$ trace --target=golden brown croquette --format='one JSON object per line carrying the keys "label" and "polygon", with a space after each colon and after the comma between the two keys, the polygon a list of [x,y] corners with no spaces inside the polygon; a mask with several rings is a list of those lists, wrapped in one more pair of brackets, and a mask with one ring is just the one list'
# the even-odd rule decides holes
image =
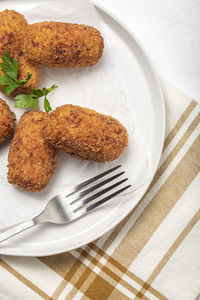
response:
{"label": "golden brown croquette", "polygon": [[30,25],[26,29],[23,50],[27,60],[35,64],[51,67],[69,68],[70,67],[76,68],[90,66],[96,64],[102,55],[104,44],[103,39],[99,31],[91,26],[58,22],[52,22],[44,21],[46,22],[37,23]]}
{"label": "golden brown croquette", "polygon": [[[39,67],[34,65],[26,60],[23,53],[22,48],[22,43],[24,36],[25,31],[28,24],[23,15],[13,10],[6,10],[0,13],[0,62],[2,62],[1,58],[5,51],[13,58],[15,57],[19,63],[19,68],[18,79],[21,80],[26,78],[28,72],[32,74],[31,78],[26,85],[27,87],[37,88],[39,81],[40,74]],[[12,95],[13,96],[20,93],[26,93],[30,91],[24,87],[16,89]],[[0,75],[4,74],[3,73],[0,68]],[[2,91],[2,85],[0,88]]]}
{"label": "golden brown croquette", "polygon": [[40,111],[35,111],[29,112],[23,114],[19,122],[9,151],[8,158],[8,182],[28,191],[35,192],[40,191],[46,187],[50,179],[54,172],[57,162],[57,153],[54,147],[48,144],[46,140],[43,137],[43,128],[47,125],[49,117],[48,114]]}
{"label": "golden brown croquette", "polygon": [[26,20],[23,15],[13,10],[7,10],[7,9],[1,12],[0,13],[0,52],[1,56],[6,51],[14,55],[14,54],[18,54],[21,48],[22,41],[24,32],[28,24]]}
{"label": "golden brown croquette", "polygon": [[14,130],[14,122],[16,118],[15,119],[15,114],[12,112],[11,111],[9,107],[6,103],[6,102],[1,99],[0,100],[0,143],[1,143],[7,139],[13,134]]}
{"label": "golden brown croquette", "polygon": [[119,157],[123,150],[128,145],[128,136],[125,127],[118,121],[110,116],[107,116],[90,109],[71,105],[64,105],[57,108],[50,115],[50,120],[45,128],[44,134],[47,141],[56,148],[64,151],[67,153],[79,158],[93,161],[102,162],[111,161]]}

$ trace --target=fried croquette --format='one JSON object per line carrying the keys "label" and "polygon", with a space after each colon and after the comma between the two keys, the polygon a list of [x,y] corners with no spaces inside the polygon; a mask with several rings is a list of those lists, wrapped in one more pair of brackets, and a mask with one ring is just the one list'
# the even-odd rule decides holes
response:
{"label": "fried croquette", "polygon": [[72,67],[76,68],[95,65],[102,55],[104,44],[103,39],[99,31],[91,26],[58,22],[52,22],[44,21],[46,22],[37,23],[27,26],[24,41],[23,50],[27,60],[35,64],[51,67],[68,68]]}
{"label": "fried croquette", "polygon": [[14,121],[16,120],[15,115],[10,109],[6,102],[1,99],[0,100],[0,143],[1,143],[7,139],[13,134],[14,130]]}
{"label": "fried croquette", "polygon": [[50,179],[53,174],[56,167],[57,161],[57,152],[53,146],[49,145],[43,137],[43,128],[47,125],[48,121],[48,114],[40,111],[34,111],[32,112],[28,112],[23,114],[19,122],[9,151],[8,158],[8,182],[28,191],[35,192],[41,191],[42,189],[46,187]]}
{"label": "fried croquette", "polygon": [[[33,88],[37,88],[39,81],[40,74],[39,67],[27,61],[24,55],[22,48],[22,43],[24,36],[25,31],[28,24],[26,20],[23,15],[13,10],[6,10],[0,13],[0,62],[2,62],[1,58],[5,51],[13,58],[15,57],[19,63],[18,80],[22,80],[26,78],[28,72],[32,75],[31,79],[27,82],[26,86]],[[30,90],[21,86],[20,88],[16,89],[12,95],[13,97],[17,94],[30,92]],[[4,74],[3,73],[0,68],[0,75]],[[0,88],[2,89],[2,85]]]}
{"label": "fried croquette", "polygon": [[25,29],[28,25],[27,21],[26,20],[23,15],[13,10],[7,10],[7,9],[2,12],[0,12],[0,53],[2,54],[6,51],[13,54],[18,54],[19,50],[20,52],[23,36]]}
{"label": "fried croquette", "polygon": [[119,157],[123,150],[128,145],[128,136],[125,127],[117,120],[109,116],[104,115],[90,109],[71,105],[64,105],[59,107],[49,115],[50,120],[44,130],[44,134],[47,141],[56,148],[61,150],[78,158],[84,159],[92,161],[103,162],[111,161]]}

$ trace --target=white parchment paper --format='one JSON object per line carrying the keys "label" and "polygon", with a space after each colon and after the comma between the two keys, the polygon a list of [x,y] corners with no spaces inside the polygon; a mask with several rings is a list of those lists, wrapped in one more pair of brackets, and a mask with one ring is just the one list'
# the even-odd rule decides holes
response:
{"label": "white parchment paper", "polygon": [[[49,99],[53,109],[63,104],[70,103],[94,109],[99,112],[112,116],[120,121],[127,129],[129,136],[129,144],[119,159],[105,164],[101,163],[89,162],[70,157],[64,153],[60,153],[58,165],[48,187],[41,192],[36,194],[23,191],[7,183],[7,157],[9,149],[10,140],[0,145],[0,210],[0,227],[6,226],[32,217],[42,209],[47,201],[54,195],[65,190],[69,186],[79,183],[113,166],[121,164],[127,175],[132,186],[132,190],[126,193],[124,198],[133,201],[134,195],[134,190],[149,180],[149,175],[147,154],[141,141],[137,126],[134,121],[134,117],[132,111],[131,101],[127,99],[125,90],[120,78],[117,68],[117,62],[113,62],[112,55],[113,48],[112,41],[107,38],[100,25],[98,14],[90,2],[83,0],[59,0],[46,2],[30,10],[22,11],[28,22],[31,23],[48,20],[57,21],[70,22],[90,25],[100,30],[105,40],[105,47],[103,55],[100,61],[92,67],[79,69],[55,69],[41,68],[41,74],[40,87],[49,87],[53,84],[57,84],[60,87],[49,95]],[[11,108],[15,113],[18,120],[23,112],[20,108],[15,110],[13,100],[7,99],[4,95],[0,95],[4,99],[6,99]],[[43,111],[43,104],[40,106]]]}

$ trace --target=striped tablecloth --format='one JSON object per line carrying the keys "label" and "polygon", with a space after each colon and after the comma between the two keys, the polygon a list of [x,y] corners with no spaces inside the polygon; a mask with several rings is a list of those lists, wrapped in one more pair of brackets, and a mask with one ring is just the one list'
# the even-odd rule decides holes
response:
{"label": "striped tablecloth", "polygon": [[151,185],[139,205],[112,231],[96,241],[82,248],[63,254],[49,257],[37,258],[30,258],[1,256],[0,265],[0,300],[15,299],[23,300],[52,299],[90,299],[94,300],[115,299],[158,299],[189,300],[200,299],[200,221],[200,177],[199,173],[200,167],[200,107],[196,102],[163,80],[163,86],[166,103],[167,122],[166,135],[163,153],[158,170]]}

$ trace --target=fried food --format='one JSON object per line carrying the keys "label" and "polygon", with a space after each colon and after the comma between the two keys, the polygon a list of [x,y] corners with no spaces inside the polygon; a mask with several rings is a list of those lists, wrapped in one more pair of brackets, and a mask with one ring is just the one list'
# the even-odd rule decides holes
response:
{"label": "fried food", "polygon": [[5,51],[6,51],[10,53],[15,54],[19,52],[21,48],[22,41],[24,32],[28,24],[26,20],[23,15],[13,10],[5,10],[2,12],[0,12],[0,51],[2,55]]}
{"label": "fried food", "polygon": [[46,187],[50,179],[54,172],[57,162],[57,152],[53,146],[49,145],[43,137],[43,128],[47,125],[48,121],[48,114],[40,111],[34,111],[32,112],[28,112],[23,114],[20,120],[18,125],[9,151],[8,158],[8,182],[28,191],[35,192],[41,191],[42,189]]}
{"label": "fried food", "polygon": [[16,118],[15,119],[15,114],[12,112],[11,111],[9,107],[6,103],[7,102],[3,101],[0,97],[0,143],[1,143],[7,139],[13,134],[14,130],[14,122]]}
{"label": "fried food", "polygon": [[[18,80],[21,80],[26,78],[28,72],[32,74],[31,78],[26,85],[27,87],[37,88],[39,81],[40,74],[39,67],[34,65],[26,60],[22,48],[22,42],[24,38],[24,34],[28,24],[23,15],[13,10],[6,10],[0,13],[0,62],[2,62],[1,58],[5,51],[13,58],[15,57],[19,63],[19,67]],[[26,93],[31,91],[23,87],[16,89],[12,95],[13,96],[20,93]],[[0,75],[4,74],[0,69]],[[0,88],[2,89],[2,85]]]}
{"label": "fried food", "polygon": [[104,44],[102,36],[98,30],[90,26],[76,24],[57,22],[52,22],[44,21],[46,22],[36,23],[28,26],[25,34],[23,50],[27,60],[35,64],[51,67],[67,68],[71,67],[76,68],[90,66],[96,64],[102,55]]}
{"label": "fried food", "polygon": [[79,158],[93,161],[102,162],[111,161],[119,157],[123,150],[128,145],[128,136],[125,127],[118,121],[110,116],[100,114],[93,110],[71,105],[64,105],[57,108],[50,115],[50,120],[45,128],[44,134],[47,141],[56,148],[64,151],[67,153]]}

